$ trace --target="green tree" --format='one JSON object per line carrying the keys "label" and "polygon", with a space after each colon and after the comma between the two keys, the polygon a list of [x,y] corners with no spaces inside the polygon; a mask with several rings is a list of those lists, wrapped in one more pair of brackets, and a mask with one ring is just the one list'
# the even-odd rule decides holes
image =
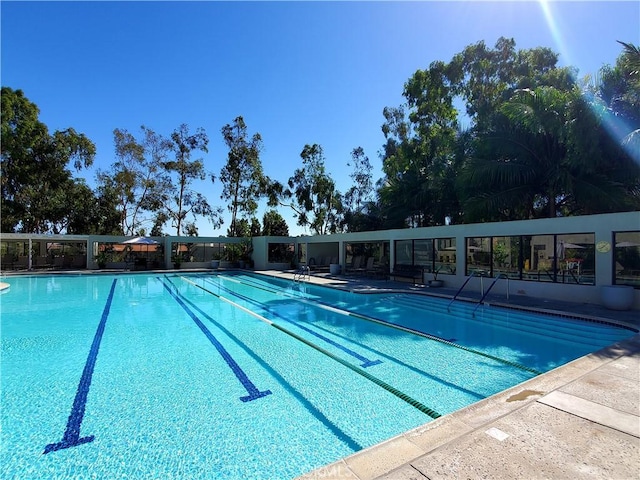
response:
{"label": "green tree", "polygon": [[630,81],[635,83],[636,87],[640,88],[640,47],[629,43],[618,41],[624,49],[620,59],[621,67],[626,71]]}
{"label": "green tree", "polygon": [[[222,223],[221,215],[223,210],[219,207],[212,207],[204,195],[192,189],[191,185],[194,180],[203,180],[207,177],[204,164],[202,159],[191,160],[192,152],[198,150],[207,153],[208,137],[202,128],[191,134],[187,125],[183,124],[171,134],[171,146],[176,159],[166,161],[162,164],[165,172],[171,176],[172,180],[164,207],[163,217],[171,221],[172,227],[176,228],[176,235],[197,235],[197,229],[195,219],[199,216],[207,217],[215,228],[219,228]],[[191,215],[192,221],[186,219]]]}
{"label": "green tree", "polygon": [[121,230],[126,235],[133,235],[140,234],[145,225],[153,222],[155,213],[161,209],[168,197],[168,191],[171,185],[170,178],[163,169],[163,165],[172,146],[169,141],[145,126],[141,126],[143,137],[141,142],[125,129],[114,129],[114,141],[116,153],[116,160],[108,172],[99,171],[97,175],[98,184],[107,186],[117,194]]}
{"label": "green tree", "polygon": [[232,237],[251,237],[251,226],[248,220],[244,218],[236,220],[235,229],[232,236],[231,231],[231,226],[227,230],[227,236]]}
{"label": "green tree", "polygon": [[287,193],[295,199],[295,204],[290,205],[296,213],[298,226],[309,226],[314,233],[321,235],[337,231],[340,225],[340,216],[342,211],[341,194],[335,189],[335,183],[326,171],[322,147],[317,144],[310,145],[306,144],[300,155],[303,162],[302,168],[296,169],[293,176],[289,179],[288,184],[291,190]]}
{"label": "green tree", "polygon": [[604,104],[604,109],[600,108],[596,113],[605,118],[604,122],[608,131],[614,138],[616,142],[621,143],[626,152],[640,165],[640,48],[629,43],[619,42],[624,48],[617,60],[614,67],[605,66],[600,70],[598,79],[589,91],[596,99]]}
{"label": "green tree", "polygon": [[261,235],[262,228],[260,222],[257,217],[252,217],[250,227],[250,237],[259,236]]}
{"label": "green tree", "polygon": [[503,103],[509,100],[517,89],[534,89],[539,86],[552,86],[561,90],[571,89],[577,72],[570,68],[557,69],[558,55],[549,48],[541,47],[517,50],[514,39],[500,37],[493,48],[488,48],[483,41],[465,47],[462,52],[456,54],[446,68],[446,76],[450,83],[451,91],[464,102],[466,114],[472,125],[480,130],[488,128]]}
{"label": "green tree", "polygon": [[[98,186],[95,192],[95,202],[94,207],[86,218],[90,219],[87,222],[89,228],[83,233],[106,235],[123,235],[120,222],[121,217],[120,213],[117,209],[118,201],[118,193],[106,186]],[[72,226],[74,232],[78,232],[82,229]]]}
{"label": "green tree", "polygon": [[455,177],[455,144],[458,131],[458,113],[453,104],[455,92],[448,77],[448,66],[441,62],[433,62],[428,70],[416,72],[405,85],[404,95],[407,100],[406,107],[383,110],[387,122],[382,126],[387,142],[384,150],[383,167],[386,179],[379,193],[389,218],[397,222],[403,217],[406,225],[414,227],[443,224],[446,216],[457,210],[457,202],[452,184]]}
{"label": "green tree", "polygon": [[361,210],[366,203],[372,200],[374,192],[372,174],[373,168],[362,147],[357,147],[351,151],[351,162],[346,165],[351,166],[353,170],[350,176],[354,185],[344,194],[344,206],[347,211],[357,212]]}
{"label": "green tree", "polygon": [[[506,150],[516,148],[502,141],[503,153],[496,150],[501,141],[495,140],[496,132],[524,135],[526,130],[523,124],[517,127],[507,121],[503,106],[513,98],[514,92],[549,87],[559,92],[570,92],[574,89],[573,69],[556,67],[558,55],[546,48],[516,50],[513,39],[500,38],[492,49],[481,42],[468,46],[448,63],[434,61],[427,70],[419,70],[406,82],[403,94],[408,102],[398,108],[385,108],[383,131],[386,141],[382,157],[384,177],[377,188],[385,221],[388,226],[421,226],[442,224],[447,216],[458,222],[466,211],[461,206],[475,211],[472,216],[476,219],[488,202],[501,203],[504,207],[498,216],[518,217],[526,213],[517,204],[505,202],[507,188],[500,189],[502,196],[498,199],[495,189],[479,191],[475,182],[481,174],[473,169],[487,167],[492,153],[496,164],[502,160],[494,155],[508,156]],[[460,128],[461,113],[455,108],[459,103],[464,105],[466,128]],[[540,209],[539,200],[530,192],[530,203]],[[511,191],[512,197],[521,199],[515,191]],[[477,163],[481,157],[488,161],[484,164]],[[512,160],[506,168],[516,167]],[[475,204],[471,198],[484,200]],[[535,139],[530,134],[527,141],[531,142]],[[537,147],[546,148],[542,142]]]}
{"label": "green tree", "polygon": [[347,165],[353,168],[350,177],[354,183],[345,194],[343,207],[344,211],[343,216],[343,226],[342,230],[351,232],[360,231],[375,230],[380,228],[382,224],[382,219],[378,217],[380,211],[374,197],[375,193],[372,175],[373,168],[368,158],[361,147],[357,147],[351,152],[352,160]]}
{"label": "green tree", "polygon": [[269,210],[264,214],[263,218],[263,222],[262,235],[267,236],[289,236],[289,231],[288,226],[284,218],[275,210]]}
{"label": "green tree", "polygon": [[82,179],[77,181],[70,182],[64,196],[61,200],[60,205],[62,210],[59,216],[61,221],[55,230],[64,231],[69,234],[121,235],[118,212],[116,208],[115,197],[104,190],[99,190],[95,194]]}
{"label": "green tree", "polygon": [[[474,221],[542,217],[552,218],[561,215],[599,213],[630,208],[628,192],[620,181],[624,177],[639,178],[638,169],[619,147],[614,155],[603,155],[603,146],[599,135],[603,130],[602,122],[583,98],[578,87],[566,92],[552,87],[539,87],[533,90],[526,89],[516,91],[511,99],[501,107],[502,118],[490,129],[478,137],[476,156],[468,161],[460,177],[460,182],[471,192],[465,205],[466,219]],[[613,150],[608,147],[607,152],[611,154]]]}
{"label": "green tree", "polygon": [[74,182],[69,164],[77,171],[92,164],[95,154],[95,145],[83,134],[78,133],[72,128],[50,134],[46,125],[39,121],[39,108],[26,98],[21,90],[13,90],[8,87],[2,87],[1,96],[1,187],[2,231],[9,232],[18,231],[30,233],[59,233],[66,223],[61,206],[71,185]]}
{"label": "green tree", "polygon": [[232,237],[240,236],[237,224],[239,215],[254,216],[258,206],[257,200],[264,194],[265,180],[259,156],[262,145],[261,136],[257,133],[248,139],[247,127],[241,115],[234,120],[233,125],[227,124],[222,129],[223,138],[229,150],[227,158],[227,162],[220,172],[220,180],[223,186],[221,198],[228,202],[228,208],[231,213],[231,223],[227,234]]}
{"label": "green tree", "polygon": [[415,203],[420,201],[420,193],[415,191],[415,186],[411,180],[412,164],[416,156],[415,152],[416,140],[412,125],[406,115],[404,105],[397,108],[385,107],[383,113],[386,121],[381,128],[386,140],[382,155],[382,169],[385,175],[378,186],[378,193],[387,228],[403,228],[415,222],[415,218],[420,215]]}

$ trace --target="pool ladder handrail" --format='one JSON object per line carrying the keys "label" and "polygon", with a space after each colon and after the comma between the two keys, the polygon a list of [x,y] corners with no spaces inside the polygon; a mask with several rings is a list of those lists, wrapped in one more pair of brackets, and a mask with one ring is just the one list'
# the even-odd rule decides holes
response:
{"label": "pool ladder handrail", "polygon": [[473,277],[475,277],[478,272],[477,271],[473,271],[470,275],[465,281],[455,294],[449,303],[447,307],[447,311],[449,311],[449,309],[452,303],[456,300],[458,296]]}
{"label": "pool ladder handrail", "polygon": [[303,282],[306,276],[307,280],[310,280],[310,267],[305,265],[304,266],[300,266],[298,270],[294,273],[294,279],[293,277],[294,282]]}
{"label": "pool ladder handrail", "polygon": [[472,312],[472,316],[475,316],[475,313],[478,308],[483,302],[491,290],[495,285],[499,279],[504,278],[507,280],[507,300],[509,300],[509,277],[505,273],[501,273],[496,277],[495,277],[493,281],[488,288],[484,293]]}

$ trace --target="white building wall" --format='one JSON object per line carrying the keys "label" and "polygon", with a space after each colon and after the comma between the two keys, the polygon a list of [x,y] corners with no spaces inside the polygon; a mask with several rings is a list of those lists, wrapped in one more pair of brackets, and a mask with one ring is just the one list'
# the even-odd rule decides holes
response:
{"label": "white building wall", "polygon": [[[366,242],[389,241],[391,248],[391,265],[395,264],[394,240],[407,239],[456,238],[456,275],[439,275],[449,287],[459,288],[465,280],[466,238],[477,237],[585,233],[594,233],[595,243],[605,241],[611,245],[611,249],[604,253],[595,251],[595,285],[581,285],[545,282],[510,280],[508,284],[510,293],[545,299],[556,299],[587,303],[601,303],[600,287],[612,284],[614,272],[614,256],[613,232],[640,231],[640,212],[623,212],[610,214],[516,221],[443,226],[314,236],[288,237],[257,237],[252,239],[254,268],[260,270],[275,268],[287,269],[289,265],[279,264],[275,265],[268,262],[268,243],[295,243],[307,243],[307,256],[314,256],[314,252],[339,252],[339,263],[344,263],[345,244],[349,242]],[[46,235],[3,233],[2,240],[50,240],[87,241],[87,268],[95,269],[93,245],[99,242],[119,242],[129,238],[120,236]],[[192,243],[197,242],[238,242],[242,239],[219,237],[162,237],[154,239],[164,244],[165,261],[167,268],[171,267],[171,243],[176,242]],[[473,278],[465,292],[481,292],[480,280]],[[634,309],[640,309],[640,289],[634,289]],[[500,280],[495,287],[495,291],[506,293],[507,282]],[[183,264],[183,268],[208,266],[207,262],[196,265]],[[485,278],[482,282],[484,287],[492,279]]]}

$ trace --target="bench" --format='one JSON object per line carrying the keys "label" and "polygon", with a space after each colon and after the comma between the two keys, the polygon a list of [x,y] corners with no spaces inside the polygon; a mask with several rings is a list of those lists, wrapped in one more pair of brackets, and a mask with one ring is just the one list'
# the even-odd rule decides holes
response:
{"label": "bench", "polygon": [[410,265],[396,264],[393,269],[393,270],[389,275],[391,280],[397,277],[402,278],[408,278],[412,280],[414,284],[423,282],[424,274],[423,267],[414,265]]}

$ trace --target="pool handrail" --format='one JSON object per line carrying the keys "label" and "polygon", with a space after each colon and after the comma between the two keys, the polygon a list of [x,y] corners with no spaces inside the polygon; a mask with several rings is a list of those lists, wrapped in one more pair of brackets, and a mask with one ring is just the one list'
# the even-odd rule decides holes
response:
{"label": "pool handrail", "polygon": [[310,281],[310,272],[311,270],[309,266],[303,265],[299,267],[299,268],[294,274],[293,281],[296,282],[303,282],[306,275],[308,281],[309,279]]}
{"label": "pool handrail", "polygon": [[499,279],[504,278],[507,280],[507,300],[509,297],[509,279],[508,275],[504,273],[500,273],[499,275],[495,277],[493,281],[484,293],[472,312],[472,316],[475,316],[475,313],[478,308],[483,302],[491,290]]}
{"label": "pool handrail", "polygon": [[447,311],[449,311],[449,309],[452,303],[456,300],[458,296],[462,291],[468,283],[468,282],[479,272],[474,270],[465,281],[455,294],[449,303],[447,307]]}

